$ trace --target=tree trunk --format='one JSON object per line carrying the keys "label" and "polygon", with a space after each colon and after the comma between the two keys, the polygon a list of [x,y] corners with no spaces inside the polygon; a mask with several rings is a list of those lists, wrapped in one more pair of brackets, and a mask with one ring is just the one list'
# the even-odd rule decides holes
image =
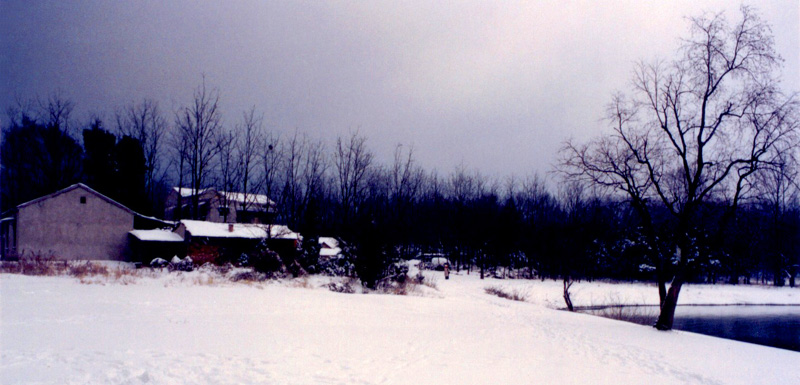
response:
{"label": "tree trunk", "polygon": [[666,274],[664,266],[663,258],[659,257],[658,261],[656,274],[657,276],[657,282],[659,293],[659,299],[660,299],[659,303],[662,307],[667,296],[666,283]]}
{"label": "tree trunk", "polygon": [[672,330],[674,319],[674,315],[676,308],[680,291],[683,283],[683,278],[678,275],[677,274],[671,285],[663,303],[662,303],[659,317],[654,327],[659,330]]}
{"label": "tree trunk", "polygon": [[567,276],[565,276],[563,280],[563,297],[567,306],[567,309],[571,312],[575,311],[574,310],[573,304],[571,300],[570,293],[570,289],[572,285],[573,281]]}

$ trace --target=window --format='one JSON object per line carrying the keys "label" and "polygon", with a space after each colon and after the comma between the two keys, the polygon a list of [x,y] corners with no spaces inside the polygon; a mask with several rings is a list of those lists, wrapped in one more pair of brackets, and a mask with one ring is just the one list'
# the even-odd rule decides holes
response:
{"label": "window", "polygon": [[81,196],[80,199],[80,203],[82,204],[86,204],[86,198],[85,196]]}

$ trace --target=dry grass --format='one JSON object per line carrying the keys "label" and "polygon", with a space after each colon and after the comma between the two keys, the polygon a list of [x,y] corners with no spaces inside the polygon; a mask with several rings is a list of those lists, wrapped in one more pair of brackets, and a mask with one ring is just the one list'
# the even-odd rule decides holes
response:
{"label": "dry grass", "polygon": [[340,282],[332,281],[327,286],[329,290],[340,293],[352,294],[356,292],[356,287],[360,286],[360,282],[356,279],[351,277],[348,277]]}
{"label": "dry grass", "polygon": [[62,260],[49,256],[38,256],[24,257],[17,261],[3,261],[0,265],[0,273],[19,274],[33,276],[63,276],[74,277],[84,284],[103,284],[110,283],[131,284],[144,275],[143,271],[148,269],[130,269],[121,267],[113,268],[101,262],[85,260]]}
{"label": "dry grass", "polygon": [[289,287],[298,288],[312,289],[315,287],[314,286],[310,280],[308,275],[303,275],[303,276],[293,279],[289,281]]}
{"label": "dry grass", "polygon": [[59,260],[51,256],[47,256],[35,255],[37,256],[22,257],[17,261],[3,261],[0,265],[0,272],[5,273],[39,276],[50,276],[61,275],[65,273],[69,266],[67,261]]}
{"label": "dry grass", "polygon": [[77,261],[75,262],[68,263],[68,268],[67,275],[73,276],[77,278],[83,278],[89,276],[94,276],[98,275],[107,276],[109,275],[109,270],[106,266],[88,261]]}
{"label": "dry grass", "polygon": [[486,293],[497,296],[501,298],[517,301],[521,301],[523,302],[527,300],[528,295],[529,294],[516,288],[512,289],[508,289],[497,286],[489,286],[484,289]]}
{"label": "dry grass", "polygon": [[644,325],[650,325],[654,324],[658,315],[658,306],[633,306],[617,305],[587,310],[581,310],[585,313],[612,319]]}
{"label": "dry grass", "polygon": [[232,282],[240,282],[247,283],[262,282],[268,279],[266,274],[250,270],[251,271],[243,271],[235,274],[230,278]]}

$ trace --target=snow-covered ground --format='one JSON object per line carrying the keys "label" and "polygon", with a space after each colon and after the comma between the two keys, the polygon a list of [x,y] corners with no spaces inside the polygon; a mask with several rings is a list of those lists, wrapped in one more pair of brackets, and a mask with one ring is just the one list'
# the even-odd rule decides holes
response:
{"label": "snow-covered ground", "polygon": [[[262,284],[231,284],[200,272],[121,280],[83,280],[66,277],[34,277],[0,274],[0,381],[4,384],[31,383],[62,384],[210,384],[222,383],[329,384],[626,384],[711,384],[800,383],[800,353],[676,331],[661,333],[649,327],[552,309],[562,306],[560,282],[480,280],[477,275],[454,274],[447,281],[437,272],[427,272],[439,289],[425,287],[409,296],[342,294],[318,287],[324,283],[323,277]],[[682,294],[681,303],[800,303],[800,289],[689,285]],[[657,303],[655,287],[635,284],[578,283],[573,287],[575,304],[584,306],[612,302]],[[488,285],[527,294],[528,302],[508,301],[483,292]]]}

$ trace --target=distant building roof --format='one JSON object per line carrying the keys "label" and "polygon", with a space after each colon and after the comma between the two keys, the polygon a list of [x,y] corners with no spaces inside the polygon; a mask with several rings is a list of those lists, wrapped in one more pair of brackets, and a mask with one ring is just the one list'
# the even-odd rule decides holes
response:
{"label": "distant building roof", "polygon": [[[196,190],[189,188],[177,187],[173,187],[173,190],[178,193],[183,197],[189,197],[211,191],[218,193],[223,196],[226,200],[236,202],[241,204],[245,204],[245,194],[240,192],[231,192],[221,191],[217,192],[214,188],[208,188]],[[248,204],[253,204],[274,206],[275,202],[265,195],[261,194],[247,194],[246,199]],[[198,190],[198,194],[194,192]]]}
{"label": "distant building roof", "polygon": [[340,248],[336,247],[337,248],[321,248],[319,253],[321,257],[334,257],[340,255],[342,251]]}
{"label": "distant building roof", "polygon": [[204,189],[197,190],[189,188],[179,187],[173,187],[173,190],[178,193],[183,197],[190,197],[194,195],[198,195],[194,192],[199,190],[199,195],[209,190],[208,188]]}
{"label": "distant building roof", "polygon": [[336,238],[330,237],[319,237],[318,239],[318,243],[322,246],[328,248],[338,248],[339,244],[338,240]]}
{"label": "distant building roof", "polygon": [[279,239],[290,239],[297,240],[301,239],[301,234],[291,231],[286,225],[274,225],[239,223],[221,223],[192,220],[182,220],[180,223],[184,225],[187,231],[193,236],[199,237],[220,238],[235,238],[258,239],[266,238]]}
{"label": "distant building roof", "polygon": [[142,241],[161,242],[183,242],[183,238],[178,234],[168,230],[154,229],[156,230],[135,230],[128,232],[133,236]]}
{"label": "distant building roof", "polygon": [[[261,194],[247,194],[247,203],[251,204],[253,203],[261,205],[275,205],[275,202],[270,199],[265,195]],[[237,192],[226,192],[224,191],[220,193],[223,194],[228,201],[233,201],[244,204],[245,202],[245,194]]]}

